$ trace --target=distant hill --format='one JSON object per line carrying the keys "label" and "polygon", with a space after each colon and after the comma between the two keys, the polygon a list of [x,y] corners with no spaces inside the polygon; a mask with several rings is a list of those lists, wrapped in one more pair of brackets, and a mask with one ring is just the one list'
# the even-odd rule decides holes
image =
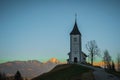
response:
{"label": "distant hill", "polygon": [[3,72],[7,74],[7,76],[14,76],[14,74],[15,74],[17,70],[19,70],[23,77],[30,78],[32,78],[42,74],[49,71],[55,67],[56,65],[60,64],[60,60],[59,62],[56,58],[51,58],[51,59],[44,63],[41,62],[36,60],[22,61],[16,61],[8,62],[0,64],[0,72]]}
{"label": "distant hill", "polygon": [[39,76],[32,79],[33,80],[88,80],[88,79],[85,78],[91,78],[89,80],[94,80],[93,78],[92,71],[91,69],[85,67],[75,64],[62,64],[57,66],[49,72],[43,74]]}

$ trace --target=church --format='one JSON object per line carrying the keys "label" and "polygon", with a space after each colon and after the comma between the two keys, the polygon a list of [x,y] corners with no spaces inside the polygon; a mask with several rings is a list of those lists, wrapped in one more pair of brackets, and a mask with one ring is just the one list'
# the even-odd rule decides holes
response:
{"label": "church", "polygon": [[87,55],[83,52],[82,51],[82,45],[81,34],[78,28],[77,23],[75,18],[75,23],[73,28],[71,32],[70,33],[70,52],[68,53],[69,59],[67,59],[67,61],[69,64],[78,63],[86,63],[86,59]]}

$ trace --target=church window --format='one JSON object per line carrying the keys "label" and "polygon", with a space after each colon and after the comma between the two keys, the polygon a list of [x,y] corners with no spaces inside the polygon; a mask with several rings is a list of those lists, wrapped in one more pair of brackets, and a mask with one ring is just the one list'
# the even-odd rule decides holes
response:
{"label": "church window", "polygon": [[74,42],[78,41],[77,40],[77,38],[74,38]]}

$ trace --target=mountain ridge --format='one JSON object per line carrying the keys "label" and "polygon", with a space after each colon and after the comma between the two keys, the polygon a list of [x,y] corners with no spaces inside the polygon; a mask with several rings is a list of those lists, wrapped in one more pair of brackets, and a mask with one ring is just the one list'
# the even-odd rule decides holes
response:
{"label": "mountain ridge", "polygon": [[3,63],[0,64],[0,72],[4,72],[7,76],[14,76],[14,75],[18,69],[21,73],[21,74],[23,77],[32,78],[36,76],[40,75],[51,70],[52,69],[57,65],[60,64],[60,61],[55,58],[50,58],[49,60],[45,62],[41,62],[37,60],[33,60],[23,61],[17,61],[19,60],[15,61],[11,61]]}

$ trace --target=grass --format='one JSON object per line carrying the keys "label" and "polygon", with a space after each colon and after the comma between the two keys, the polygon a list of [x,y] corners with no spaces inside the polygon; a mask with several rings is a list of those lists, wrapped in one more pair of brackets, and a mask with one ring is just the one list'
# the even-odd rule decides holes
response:
{"label": "grass", "polygon": [[90,69],[76,64],[62,64],[64,65],[59,65],[54,68],[54,69],[49,72],[39,76],[31,80],[80,80],[82,79],[78,79],[76,78],[80,78],[82,74],[93,70]]}

